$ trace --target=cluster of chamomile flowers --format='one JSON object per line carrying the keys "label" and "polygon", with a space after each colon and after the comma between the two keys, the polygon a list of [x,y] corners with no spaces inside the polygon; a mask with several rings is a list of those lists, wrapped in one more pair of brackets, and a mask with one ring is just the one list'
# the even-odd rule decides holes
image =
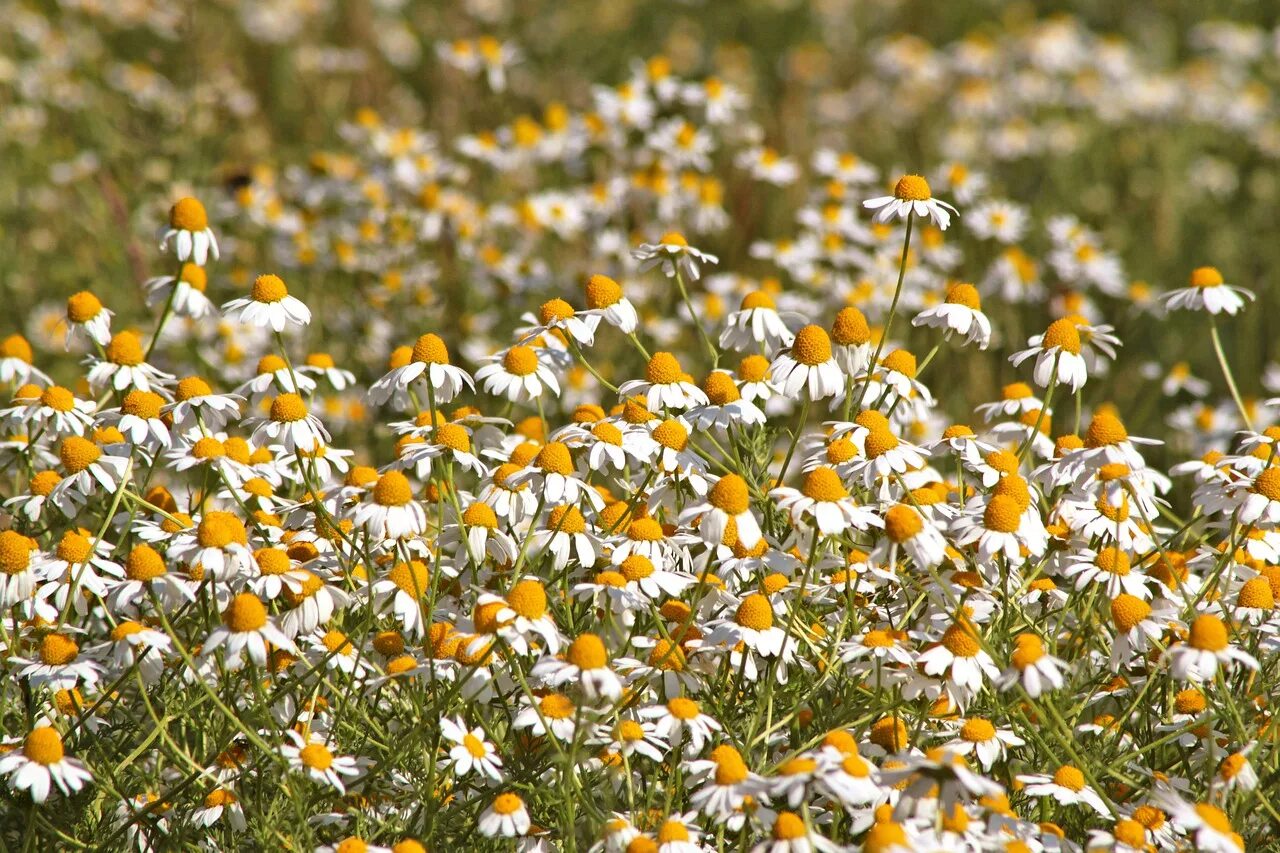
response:
{"label": "cluster of chamomile flowers", "polygon": [[[148,849],[183,839],[219,850],[269,831],[276,809],[293,808],[325,850],[415,850],[457,838],[513,839],[518,848],[696,852],[728,842],[753,850],[1239,850],[1268,805],[1259,775],[1273,767],[1266,676],[1277,660],[1280,577],[1280,430],[1248,426],[1219,451],[1169,472],[1189,482],[1194,515],[1176,513],[1170,477],[1143,458],[1153,439],[1130,435],[1116,406],[1070,407],[1121,346],[1108,326],[1067,313],[1011,356],[1027,375],[963,422],[937,424],[942,403],[922,380],[941,346],[985,348],[994,332],[976,285],[952,281],[941,301],[906,311],[913,231],[946,230],[959,214],[915,174],[859,205],[898,242],[897,284],[878,330],[854,304],[815,324],[756,289],[720,319],[693,307],[718,259],[674,231],[631,249],[636,268],[680,296],[688,347],[650,350],[640,310],[617,279],[595,273],[572,298],[549,298],[474,372],[455,364],[444,332],[411,334],[366,388],[331,359],[292,352],[314,316],[279,275],[258,275],[245,295],[216,306],[207,292],[220,245],[199,200],[179,200],[162,241],[176,272],[145,284],[158,319],[151,334],[115,328],[113,311],[87,291],[66,300],[66,342],[87,350],[78,390],[55,384],[19,335],[3,341],[0,469],[13,487],[0,540],[4,812],[66,817],[93,804],[102,837]],[[260,354],[255,374],[234,385],[174,347],[155,349],[168,323],[217,318],[236,324]],[[313,403],[324,388],[359,391],[390,444],[366,465],[338,444]],[[1219,322],[1252,297],[1205,267],[1163,301]],[[605,337],[634,350],[641,374],[614,386],[592,356]],[[908,321],[938,342],[924,360],[894,342]],[[586,370],[581,402],[565,404],[568,377]]]}

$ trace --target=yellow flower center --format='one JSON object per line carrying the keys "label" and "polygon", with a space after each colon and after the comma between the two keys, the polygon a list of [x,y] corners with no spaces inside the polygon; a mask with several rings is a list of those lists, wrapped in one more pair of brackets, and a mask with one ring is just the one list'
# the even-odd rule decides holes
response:
{"label": "yellow flower center", "polygon": [[738,372],[739,377],[745,382],[756,383],[763,381],[769,373],[770,365],[769,361],[762,356],[756,355],[750,355],[743,358],[739,363]]}
{"label": "yellow flower center", "polygon": [[899,178],[894,189],[894,197],[900,200],[913,201],[926,201],[932,199],[931,189],[926,179],[920,175],[908,174]]}
{"label": "yellow flower center", "polygon": [[392,470],[385,473],[378,479],[373,491],[374,501],[381,506],[405,506],[412,500],[413,495],[411,486],[407,477],[401,472]]}
{"label": "yellow flower center", "polygon": [[179,279],[198,291],[204,293],[207,288],[207,275],[204,269],[193,263],[187,262],[183,264],[179,274]]}
{"label": "yellow flower center", "polygon": [[1053,779],[1054,783],[1059,786],[1075,792],[1081,791],[1085,786],[1085,779],[1083,773],[1075,767],[1070,765],[1064,765],[1055,772]]}
{"label": "yellow flower center", "polygon": [[611,445],[621,447],[623,438],[622,432],[614,424],[604,421],[600,421],[593,425],[591,432],[594,437],[600,441]]}
{"label": "yellow flower center", "polygon": [[26,758],[41,765],[48,766],[59,763],[64,758],[64,750],[62,738],[56,730],[48,725],[32,730],[24,740],[23,753]]}
{"label": "yellow flower center", "polygon": [[1132,629],[1148,617],[1152,610],[1148,603],[1137,597],[1123,592],[1113,600],[1110,605],[1113,621],[1119,631],[1126,632]]}
{"label": "yellow flower center", "polygon": [[585,295],[588,308],[593,309],[604,309],[616,304],[623,298],[623,292],[621,286],[613,279],[604,275],[596,274],[589,277],[585,286]]}
{"label": "yellow flower center", "polygon": [[685,248],[689,245],[686,239],[680,232],[666,232],[659,240],[660,244]]}
{"label": "yellow flower center", "polygon": [[739,475],[730,473],[721,478],[712,488],[708,495],[708,500],[711,505],[731,515],[738,515],[747,511],[749,507],[749,491],[746,481]]}
{"label": "yellow flower center", "polygon": [[984,511],[983,523],[988,530],[1004,533],[1012,533],[1019,530],[1022,510],[1016,499],[1006,495],[998,494],[993,496]]}
{"label": "yellow flower center", "polygon": [[968,658],[976,656],[980,652],[981,648],[974,631],[966,625],[958,622],[948,627],[942,638],[942,645],[956,657]]}
{"label": "yellow flower center", "polygon": [[821,327],[816,325],[804,326],[797,334],[791,349],[791,356],[799,363],[810,366],[822,364],[830,360],[832,356],[830,335]]}
{"label": "yellow flower center", "polygon": [[126,561],[126,575],[129,579],[137,581],[148,581],[164,575],[167,571],[163,558],[150,545],[142,544],[135,547],[130,553]]}
{"label": "yellow flower center", "polygon": [[508,815],[513,814],[523,809],[524,804],[521,798],[513,793],[502,793],[493,802],[492,808],[495,813],[503,815]]}
{"label": "yellow flower center", "polygon": [[254,594],[250,592],[245,592],[237,595],[231,600],[222,614],[223,623],[234,633],[240,633],[257,631],[267,624],[267,611],[262,601]]}
{"label": "yellow flower center", "polygon": [[995,727],[988,720],[981,718],[971,718],[965,722],[960,731],[960,737],[964,740],[975,743],[981,743],[993,739],[996,735]]}
{"label": "yellow flower center", "polygon": [[646,557],[640,554],[630,554],[622,563],[619,568],[623,576],[630,582],[639,581],[652,575],[655,570],[653,563]]}
{"label": "yellow flower center", "polygon": [[52,666],[62,666],[70,663],[78,657],[79,646],[68,635],[56,633],[49,633],[42,638],[40,648],[40,656],[42,663]]}
{"label": "yellow flower center", "polygon": [[308,768],[322,772],[329,769],[333,763],[333,754],[321,743],[309,743],[299,751],[299,761]]}
{"label": "yellow flower center", "polygon": [[805,838],[808,833],[803,819],[794,813],[787,811],[779,812],[772,828],[772,837],[779,841],[787,841]]}
{"label": "yellow flower center", "polygon": [[105,349],[107,360],[114,364],[124,366],[135,366],[143,363],[145,356],[139,338],[135,333],[125,330],[114,335]]}
{"label": "yellow flower center", "polygon": [[66,308],[66,316],[69,321],[76,324],[83,324],[95,318],[101,311],[103,307],[99,299],[93,294],[87,291],[81,291],[68,298]]}
{"label": "yellow flower center", "polygon": [[507,597],[508,606],[519,615],[530,620],[536,620],[544,616],[547,610],[547,598],[545,588],[540,581],[532,579],[523,579],[515,585]]}
{"label": "yellow flower center", "polygon": [[68,473],[75,474],[82,472],[99,459],[101,455],[101,449],[92,442],[79,436],[69,436],[62,441],[59,450],[59,457],[62,464]]}
{"label": "yellow flower center", "polygon": [[1046,655],[1041,639],[1036,634],[1025,633],[1019,635],[1015,641],[1015,648],[1010,657],[1012,665],[1018,669],[1025,669],[1034,664]]}
{"label": "yellow flower center", "polygon": [[477,500],[463,512],[462,519],[465,525],[482,527],[488,529],[497,529],[498,523],[496,514],[490,506]]}
{"label": "yellow flower center", "polygon": [[572,306],[563,299],[556,298],[544,302],[540,308],[540,321],[542,325],[550,325],[556,321],[562,321],[574,317],[575,312]]}
{"label": "yellow flower center", "polygon": [[1200,651],[1218,652],[1228,647],[1229,640],[1226,626],[1220,618],[1212,614],[1201,614],[1192,623],[1189,634],[1189,642],[1192,647]]}
{"label": "yellow flower center", "polygon": [[504,356],[502,360],[503,367],[507,372],[516,376],[527,376],[535,373],[538,366],[538,359],[534,350],[529,346],[518,345],[510,348]]}
{"label": "yellow flower center", "polygon": [[165,399],[153,392],[134,389],[125,396],[121,408],[124,413],[148,420],[158,418]]}
{"label": "yellow flower center", "polygon": [[871,331],[866,317],[858,308],[850,306],[842,309],[837,313],[832,325],[831,336],[835,343],[841,346],[853,346],[867,344],[871,338]]}
{"label": "yellow flower center", "polygon": [[412,598],[417,599],[427,595],[429,591],[430,580],[428,566],[421,560],[412,560],[408,562],[397,562],[388,573],[388,578],[400,590]]}
{"label": "yellow flower center", "polygon": [[688,431],[678,420],[672,418],[655,427],[652,434],[654,440],[664,447],[676,451],[682,451],[686,448],[689,436]]}
{"label": "yellow flower center", "polygon": [[671,700],[667,703],[667,708],[670,714],[675,718],[684,721],[696,719],[700,714],[700,707],[696,701],[683,697],[678,697]]}
{"label": "yellow flower center", "polygon": [[576,506],[568,505],[554,507],[549,514],[546,524],[546,530],[555,531],[568,535],[576,535],[584,532],[586,528],[585,518],[581,512]]}
{"label": "yellow flower center", "polygon": [[561,442],[550,442],[540,449],[534,459],[533,465],[548,474],[558,474],[564,476],[569,476],[573,474],[574,468],[573,461],[568,447]]}
{"label": "yellow flower center", "polygon": [[658,351],[653,354],[646,367],[646,379],[650,384],[659,385],[673,384],[681,381],[684,376],[684,372],[675,356],[668,352]]}
{"label": "yellow flower center", "polygon": [[27,537],[11,529],[0,532],[0,570],[6,574],[13,575],[25,571],[29,565],[31,552],[35,549],[32,541]]}
{"label": "yellow flower center", "polygon": [[762,291],[756,290],[746,294],[741,301],[740,305],[740,309],[744,311],[753,310],[758,308],[771,309],[776,309],[776,304],[772,297]]}
{"label": "yellow flower center", "polygon": [[299,395],[292,393],[286,393],[275,397],[271,405],[270,412],[271,420],[278,423],[302,421],[308,413],[305,403]]}
{"label": "yellow flower center", "polygon": [[907,350],[899,349],[884,357],[881,363],[888,370],[899,373],[911,379],[915,378],[917,371],[917,362],[915,356]]}
{"label": "yellow flower center", "polygon": [[1128,440],[1128,434],[1123,424],[1118,417],[1108,411],[1099,411],[1092,419],[1087,430],[1084,441],[1086,447],[1093,448],[1119,444]]}
{"label": "yellow flower center", "polygon": [[1265,497],[1269,500],[1280,501],[1280,468],[1271,467],[1261,472],[1255,479],[1251,490]]}
{"label": "yellow flower center", "polygon": [[1081,348],[1081,338],[1077,327],[1070,319],[1062,318],[1051,322],[1043,336],[1041,347],[1045,350],[1056,348],[1068,353],[1079,355]]}
{"label": "yellow flower center", "polygon": [[73,393],[64,387],[54,385],[44,390],[40,395],[41,404],[58,412],[66,413],[74,410],[76,401]]}
{"label": "yellow flower center", "polygon": [[82,563],[88,559],[93,550],[93,545],[89,538],[76,530],[69,530],[64,535],[57,546],[56,553],[58,558],[73,565]]}
{"label": "yellow flower center", "polygon": [[207,212],[200,201],[192,197],[184,197],[179,200],[171,207],[169,216],[170,226],[175,229],[198,232],[205,230],[208,226]]}
{"label": "yellow flower center", "polygon": [[1131,561],[1127,555],[1115,547],[1108,547],[1101,550],[1095,559],[1095,564],[1100,570],[1119,576],[1127,576],[1131,569]]}
{"label": "yellow flower center", "polygon": [[419,363],[438,364],[450,364],[449,355],[447,347],[441,338],[433,333],[428,333],[419,337],[412,348],[412,360]]}
{"label": "yellow flower center", "polygon": [[550,719],[571,719],[577,709],[574,704],[566,695],[553,693],[545,696],[540,700],[540,708],[542,715]]}
{"label": "yellow flower center", "polygon": [[281,278],[273,274],[265,274],[257,277],[252,286],[252,299],[257,302],[264,303],[274,303],[285,299],[288,295],[287,287]]}
{"label": "yellow flower center", "polygon": [[885,514],[884,520],[886,534],[895,542],[901,543],[908,541],[923,530],[923,520],[919,512],[914,508],[905,504],[897,504],[889,509]]}
{"label": "yellow flower center", "polygon": [[466,429],[460,425],[452,423],[447,423],[439,426],[435,432],[435,443],[455,451],[470,453],[471,449],[470,436]]}
{"label": "yellow flower center", "polygon": [[53,471],[43,471],[36,474],[31,480],[29,486],[30,492],[34,495],[43,497],[49,495],[53,489],[63,479],[60,475]]}
{"label": "yellow flower center", "polygon": [[1224,282],[1224,278],[1217,268],[1209,266],[1202,266],[1194,269],[1190,275],[1190,286],[1197,288],[1207,288],[1221,286]]}
{"label": "yellow flower center", "polygon": [[197,540],[202,548],[224,548],[233,543],[247,545],[247,532],[241,520],[230,513],[219,511],[210,511],[202,519],[197,531]]}
{"label": "yellow flower center", "polygon": [[766,596],[760,593],[752,593],[743,599],[739,606],[735,615],[735,622],[740,626],[758,631],[766,631],[773,627],[773,612],[771,604]]}
{"label": "yellow flower center", "polygon": [[584,670],[593,670],[605,667],[608,662],[608,656],[603,643],[599,636],[589,633],[584,633],[574,640],[566,654],[566,659],[573,665]]}
{"label": "yellow flower center", "polygon": [[981,310],[980,296],[976,288],[971,283],[958,283],[951,286],[947,293],[945,301],[950,304],[962,305],[976,311]]}
{"label": "yellow flower center", "polygon": [[1242,586],[1238,595],[1238,606],[1248,608],[1270,610],[1274,608],[1275,601],[1273,591],[1269,580],[1265,577],[1260,576],[1251,579]]}
{"label": "yellow flower center", "polygon": [[708,375],[702,386],[710,402],[714,405],[723,406],[741,399],[741,395],[730,374],[719,370]]}
{"label": "yellow flower center", "polygon": [[801,494],[817,501],[834,502],[847,498],[849,494],[835,470],[829,467],[822,466],[809,471],[802,485]]}
{"label": "yellow flower center", "polygon": [[877,426],[871,429],[865,440],[864,446],[866,454],[869,459],[875,459],[899,446],[899,439],[887,428]]}

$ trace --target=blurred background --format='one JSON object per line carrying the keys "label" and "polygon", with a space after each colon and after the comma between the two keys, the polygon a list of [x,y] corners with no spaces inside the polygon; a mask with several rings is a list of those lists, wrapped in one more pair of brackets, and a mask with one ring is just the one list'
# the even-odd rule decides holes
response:
{"label": "blurred background", "polygon": [[[504,225],[468,247],[469,217],[489,228],[484,213],[551,187],[604,186],[656,172],[640,151],[497,168],[473,152],[475,144],[520,147],[522,132],[544,136],[567,114],[600,134],[602,86],[618,91],[634,79],[717,80],[745,96],[746,143],[771,148],[804,167],[801,178],[781,186],[755,180],[722,145],[695,169],[721,201],[728,223],[703,231],[646,208],[610,221],[636,240],[680,224],[729,271],[819,294],[828,278],[803,276],[754,247],[790,239],[798,211],[823,191],[809,164],[819,149],[852,152],[877,168],[877,184],[903,172],[980,175],[987,193],[1026,207],[1037,220],[1021,247],[1044,266],[1051,244],[1042,224],[1059,215],[1076,216],[1120,262],[1122,286],[1098,289],[1046,274],[1044,294],[990,312],[1006,338],[984,360],[968,353],[952,375],[957,398],[943,403],[958,416],[1018,377],[1005,358],[1056,314],[1079,311],[1116,326],[1126,345],[1106,385],[1090,386],[1090,399],[1126,399],[1139,431],[1162,432],[1175,406],[1161,404],[1160,376],[1181,358],[1224,393],[1198,313],[1158,319],[1152,294],[1185,284],[1191,268],[1210,263],[1262,303],[1227,323],[1227,348],[1246,396],[1269,396],[1263,380],[1276,351],[1272,272],[1280,259],[1280,172],[1277,4],[1196,0],[1024,3],[849,0],[705,2],[538,0],[201,0],[8,0],[0,19],[0,293],[7,309],[3,332],[21,331],[41,350],[60,353],[59,319],[66,295],[90,288],[123,318],[146,318],[139,282],[172,271],[154,246],[170,203],[186,193],[204,198],[227,251],[208,286],[215,304],[231,298],[261,271],[280,271],[304,299],[329,309],[311,333],[366,375],[379,375],[391,345],[430,326],[474,330],[481,342],[462,354],[471,359],[502,344],[518,314],[550,295],[579,294],[580,257],[608,258],[590,224],[574,231]],[[372,245],[385,242],[398,203],[388,186],[422,212],[442,187],[458,194],[446,216],[455,239],[406,239],[391,260]],[[394,157],[352,126],[423,133],[404,145],[447,165],[413,181],[383,180]],[[345,312],[391,299],[425,310],[423,324],[355,335]],[[549,266],[551,271],[481,287],[476,264],[493,256]],[[997,249],[974,244],[954,278],[980,280]],[[1182,398],[1182,421],[1209,425],[1217,406]],[[202,359],[214,363],[244,356],[210,344]],[[965,208],[944,179],[937,195]],[[329,192],[335,180],[356,189],[351,196]],[[501,303],[514,290],[532,295]]]}

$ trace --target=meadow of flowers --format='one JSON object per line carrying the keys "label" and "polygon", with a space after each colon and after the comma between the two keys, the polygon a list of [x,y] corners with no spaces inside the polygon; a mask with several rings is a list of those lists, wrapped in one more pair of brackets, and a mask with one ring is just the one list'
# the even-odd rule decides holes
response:
{"label": "meadow of flowers", "polygon": [[922,16],[911,2],[632,4],[274,0],[197,4],[66,0],[15,7],[0,23],[0,157],[0,276],[0,850],[544,850],[621,852],[1266,851],[1280,831],[1280,753],[1270,705],[1280,689],[1280,352],[1272,344],[1280,187],[1280,32],[1178,3],[1053,14],[975,0]]}

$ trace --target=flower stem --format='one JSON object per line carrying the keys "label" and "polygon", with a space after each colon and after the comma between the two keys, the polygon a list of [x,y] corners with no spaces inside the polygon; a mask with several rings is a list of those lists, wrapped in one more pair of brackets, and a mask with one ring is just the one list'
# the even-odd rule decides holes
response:
{"label": "flower stem", "polygon": [[1240,394],[1222,346],[1215,315],[1209,314],[1211,337],[1217,359],[1233,399],[1245,425],[1248,429],[1252,430],[1253,426],[1251,418]]}

